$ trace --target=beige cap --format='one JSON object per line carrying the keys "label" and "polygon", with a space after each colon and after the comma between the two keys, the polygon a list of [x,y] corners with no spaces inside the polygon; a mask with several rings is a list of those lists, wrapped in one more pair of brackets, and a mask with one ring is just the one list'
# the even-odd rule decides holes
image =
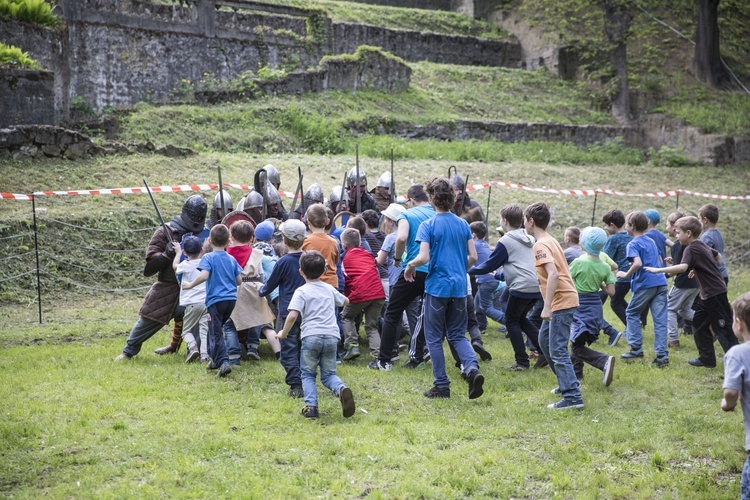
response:
{"label": "beige cap", "polygon": [[394,221],[396,221],[398,218],[406,209],[404,206],[396,203],[391,203],[386,209],[381,212],[386,217]]}
{"label": "beige cap", "polygon": [[305,224],[301,221],[294,219],[288,220],[282,223],[280,227],[280,231],[284,237],[290,240],[299,242],[303,241],[306,237],[306,229]]}

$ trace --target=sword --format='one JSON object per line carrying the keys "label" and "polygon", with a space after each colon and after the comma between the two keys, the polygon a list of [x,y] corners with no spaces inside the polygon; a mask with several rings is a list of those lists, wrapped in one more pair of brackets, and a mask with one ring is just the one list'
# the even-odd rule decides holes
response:
{"label": "sword", "polygon": [[165,222],[161,214],[154,198],[147,182],[145,178],[142,178],[146,189],[152,202],[158,217],[160,221],[164,231],[168,239],[170,244],[172,244],[173,240]]}

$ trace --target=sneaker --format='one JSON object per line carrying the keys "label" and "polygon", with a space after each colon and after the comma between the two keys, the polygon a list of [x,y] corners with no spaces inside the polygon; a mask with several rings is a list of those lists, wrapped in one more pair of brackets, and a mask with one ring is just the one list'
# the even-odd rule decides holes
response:
{"label": "sneaker", "polygon": [[469,399],[476,399],[480,397],[483,393],[483,389],[484,377],[478,370],[474,370],[468,374],[467,378],[469,385]]}
{"label": "sneaker", "polygon": [[505,367],[506,370],[513,371],[518,371],[516,372],[524,371],[529,369],[529,366],[519,365],[521,364],[515,363],[513,364]]}
{"label": "sneaker", "polygon": [[288,395],[294,398],[301,398],[304,396],[304,392],[302,387],[300,386],[292,386],[288,391]]}
{"label": "sneaker", "polygon": [[534,368],[537,369],[546,367],[549,364],[547,360],[543,355],[538,355],[537,360],[534,365]]}
{"label": "sneaker", "polygon": [[450,398],[450,389],[447,387],[443,388],[439,388],[434,386],[424,393],[424,396],[428,398]]}
{"label": "sneaker", "polygon": [[675,341],[670,340],[667,345],[669,349],[670,348],[679,348],[680,346],[680,342],[679,340],[675,340]]}
{"label": "sneaker", "polygon": [[425,364],[424,361],[416,360],[411,358],[408,362],[403,365],[404,368],[413,369],[421,369],[425,368]]}
{"label": "sneaker", "polygon": [[478,342],[474,343],[472,343],[472,346],[475,352],[479,355],[481,360],[484,361],[488,361],[492,360],[492,356],[491,355],[483,346],[483,345]]}
{"label": "sneaker", "polygon": [[210,358],[206,356],[201,356],[200,361],[200,363],[206,363],[210,362]]}
{"label": "sneaker", "polygon": [[667,356],[663,356],[661,357],[657,357],[652,361],[652,365],[654,365],[659,368],[661,368],[665,367],[669,365],[669,360]]}
{"label": "sneaker", "polygon": [[224,362],[218,370],[217,375],[219,377],[226,377],[228,374],[232,372],[232,370],[231,366],[228,362]]}
{"label": "sneaker", "polygon": [[554,395],[559,395],[561,394],[561,390],[559,387],[555,387],[555,388],[550,390],[550,393]]}
{"label": "sneaker", "polygon": [[132,359],[132,356],[129,355],[125,353],[121,353],[121,354],[114,358],[114,361],[121,361],[125,360],[126,361]]}
{"label": "sneaker", "polygon": [[240,351],[241,349],[240,355],[240,359],[245,362],[249,361],[247,346],[241,343],[240,346]]}
{"label": "sneaker", "polygon": [[258,349],[255,347],[247,347],[247,357],[249,360],[253,360],[258,361],[261,359]]}
{"label": "sneaker", "polygon": [[547,408],[550,409],[558,410],[576,408],[583,408],[584,406],[583,400],[572,401],[572,400],[563,399],[555,403],[548,405]]}
{"label": "sneaker", "polygon": [[716,364],[710,365],[705,363],[699,358],[689,359],[688,363],[692,366],[696,367],[700,367],[715,368]]}
{"label": "sneaker", "polygon": [[318,407],[316,406],[306,406],[302,409],[301,414],[306,418],[310,418],[310,419],[319,417]]}
{"label": "sneaker", "polygon": [[209,358],[208,363],[206,366],[206,370],[215,370],[219,369],[219,366],[215,365],[213,361]]}
{"label": "sneaker", "polygon": [[644,357],[643,350],[641,349],[632,349],[631,347],[631,350],[621,355],[622,360],[623,359],[630,360],[634,359],[643,358]]}
{"label": "sneaker", "polygon": [[501,324],[498,328],[498,333],[505,336],[507,339],[508,335],[508,334],[506,326]]}
{"label": "sneaker", "polygon": [[614,347],[615,345],[616,347],[624,333],[623,331],[620,331],[610,337],[609,346]]}
{"label": "sneaker", "polygon": [[375,370],[390,371],[391,371],[392,365],[390,362],[383,362],[379,360],[374,360],[368,364],[368,368]]}
{"label": "sneaker", "polygon": [[200,356],[200,352],[195,347],[190,349],[189,349],[185,362],[187,363],[191,363],[199,359]]}
{"label": "sneaker", "polygon": [[613,379],[613,375],[615,364],[616,358],[613,356],[609,356],[605,364],[603,371],[603,383],[605,387],[608,387],[611,383]]}
{"label": "sneaker", "polygon": [[155,350],[155,354],[162,355],[171,354],[176,352],[177,350],[174,346],[170,345],[164,347],[162,347]]}
{"label": "sneaker", "polygon": [[357,344],[351,344],[347,349],[345,353],[342,357],[343,361],[350,361],[355,359],[360,356],[360,352]]}
{"label": "sneaker", "polygon": [[229,364],[232,366],[241,366],[240,358],[234,358],[236,359],[231,359],[229,360]]}
{"label": "sneaker", "polygon": [[355,404],[353,396],[351,389],[347,387],[342,387],[339,392],[339,397],[342,407],[343,417],[348,418],[355,414]]}

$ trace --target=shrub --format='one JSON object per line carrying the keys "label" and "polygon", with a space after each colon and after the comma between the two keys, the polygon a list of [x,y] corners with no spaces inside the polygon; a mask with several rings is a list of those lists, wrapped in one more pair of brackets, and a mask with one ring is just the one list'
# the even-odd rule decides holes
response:
{"label": "shrub", "polygon": [[7,45],[0,42],[0,67],[20,68],[31,69],[41,69],[38,63],[27,54],[17,47]]}
{"label": "shrub", "polygon": [[55,27],[59,24],[59,20],[52,12],[53,6],[44,0],[0,0],[0,16],[5,16],[17,20],[49,27]]}

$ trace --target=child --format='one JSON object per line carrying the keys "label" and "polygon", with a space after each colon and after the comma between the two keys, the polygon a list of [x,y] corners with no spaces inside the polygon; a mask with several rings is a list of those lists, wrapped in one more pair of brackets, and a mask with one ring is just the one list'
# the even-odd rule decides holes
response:
{"label": "child", "polygon": [[[602,218],[605,231],[610,235],[602,251],[608,255],[618,266],[618,270],[627,273],[630,267],[630,263],[627,257],[627,245],[633,239],[624,228],[625,222],[625,216],[623,212],[617,209],[606,212]],[[615,284],[615,293],[610,299],[610,305],[612,310],[620,320],[623,325],[627,325],[626,311],[628,304],[624,297],[630,292],[631,278],[623,278],[617,277]]]}
{"label": "child", "polygon": [[524,332],[535,348],[539,350],[538,335],[538,328],[529,320],[527,315],[542,296],[539,289],[539,281],[535,270],[533,246],[535,240],[527,234],[523,227],[524,221],[523,209],[518,204],[509,204],[501,209],[501,223],[505,233],[500,239],[487,261],[471,268],[467,273],[478,275],[491,273],[502,266],[509,293],[505,313],[505,326],[515,354],[515,363],[507,368],[512,371],[523,371],[529,369],[530,363],[523,337]]}
{"label": "child", "polygon": [[698,238],[701,232],[701,222],[695,217],[682,217],[675,222],[676,235],[681,244],[685,246],[681,263],[665,268],[649,267],[645,269],[652,273],[666,273],[675,274],[693,271],[699,283],[699,295],[692,307],[695,311],[693,320],[695,328],[694,337],[699,356],[688,361],[692,366],[713,368],[717,365],[713,343],[715,335],[726,352],[737,343],[737,339],[730,333],[730,325],[732,321],[731,310],[727,297],[727,288],[714,257],[719,255]]}
{"label": "child", "polygon": [[626,337],[631,350],[620,357],[628,360],[643,358],[642,341],[643,343],[642,328],[640,319],[642,311],[650,308],[654,325],[654,348],[656,357],[652,363],[659,367],[663,367],[669,364],[667,344],[667,280],[663,275],[656,276],[646,270],[647,267],[660,268],[660,257],[654,241],[646,235],[649,222],[645,212],[638,211],[628,214],[626,225],[629,233],[634,237],[627,247],[627,255],[632,264],[627,272],[617,271],[617,278],[632,278],[631,285],[633,295],[627,309]]}
{"label": "child", "polygon": [[324,256],[318,251],[303,252],[299,259],[300,273],[304,278],[306,283],[295,291],[289,305],[289,310],[283,328],[276,336],[280,339],[286,339],[298,318],[301,317],[301,356],[300,363],[305,404],[301,414],[307,418],[315,418],[319,417],[316,383],[317,369],[320,365],[321,382],[340,399],[344,417],[351,417],[356,410],[352,392],[336,374],[336,354],[339,337],[336,320],[336,308],[348,305],[348,299],[334,288],[320,279],[328,265]]}
{"label": "child", "polygon": [[237,303],[225,328],[225,333],[229,350],[229,357],[230,363],[239,365],[240,349],[237,330],[254,331],[256,335],[250,335],[249,342],[255,346],[255,354],[259,343],[257,335],[258,326],[266,337],[274,353],[280,352],[280,346],[271,323],[275,319],[266,299],[259,295],[259,290],[263,283],[263,271],[262,266],[263,252],[253,249],[254,229],[251,223],[243,219],[232,224],[230,229],[233,245],[228,248],[227,253],[235,258],[242,269],[242,282],[237,292]]}
{"label": "child", "polygon": [[[205,284],[201,284],[192,290],[181,290],[180,297],[180,305],[185,307],[183,323],[182,336],[188,348],[186,363],[192,362],[201,357],[208,359],[207,342],[208,318],[206,307],[206,295]],[[172,242],[176,253],[173,263],[173,268],[178,278],[183,278],[187,281],[193,281],[200,272],[198,267],[202,253],[202,245],[199,237],[189,236],[183,239],[184,252],[187,256],[187,260],[181,261],[183,250],[178,242]],[[199,329],[200,353],[197,346],[193,331],[197,325]]]}
{"label": "child", "polygon": [[724,259],[724,245],[722,233],[716,227],[719,217],[719,208],[712,204],[706,204],[699,209],[699,217],[703,227],[703,233],[700,239],[711,248],[718,252],[719,256],[718,266],[722,277],[728,285],[728,274]]}
{"label": "child", "polygon": [[615,356],[608,356],[586,346],[596,341],[604,320],[600,295],[600,291],[604,290],[609,296],[613,295],[615,278],[610,267],[600,259],[600,252],[607,239],[605,230],[588,226],[581,234],[581,245],[586,254],[575,259],[570,265],[570,272],[578,294],[579,306],[574,315],[570,336],[573,354],[571,358],[576,376],[579,380],[583,380],[583,366],[584,362],[604,372],[603,385],[608,388],[612,381],[615,363]]}
{"label": "child", "polygon": [[[272,243],[276,229],[274,223],[269,220],[267,220],[255,226],[255,242],[252,247],[258,251],[263,253],[261,264],[263,270],[262,274],[262,278],[265,284],[271,274],[279,256],[276,250],[276,247],[286,248],[282,242]],[[259,346],[261,333],[264,332],[266,337],[275,353],[278,359],[280,353],[274,349],[274,344],[278,345],[277,339],[275,339],[275,331],[271,325],[264,325],[252,328],[247,331],[246,343],[247,359],[260,360]],[[275,318],[278,314],[278,290],[274,289],[266,298],[266,299]],[[273,342],[269,338],[269,332],[273,333]],[[242,339],[240,336],[240,342],[242,345]]]}
{"label": "child", "polygon": [[[492,273],[479,274],[476,279],[477,287],[477,294],[475,298],[475,307],[477,319],[479,323],[479,329],[484,332],[487,328],[486,316],[500,324],[505,324],[505,314],[501,311],[495,308],[493,304],[493,295],[497,287],[497,281]],[[487,227],[485,223],[480,221],[475,221],[470,224],[470,228],[477,254],[477,259],[475,267],[483,265],[490,257],[491,252],[488,244],[485,239],[487,234]]]}
{"label": "child", "polygon": [[208,351],[211,360],[208,365],[207,369],[218,369],[217,376],[224,377],[232,371],[228,359],[226,345],[223,333],[223,326],[229,320],[235,305],[237,296],[237,288],[242,282],[242,269],[234,258],[228,255],[226,251],[230,236],[229,228],[222,224],[217,224],[210,229],[210,243],[213,251],[203,256],[198,266],[200,273],[192,282],[182,282],[182,290],[189,290],[206,281],[206,305],[210,317],[209,322]]}
{"label": "child", "polygon": [[476,356],[472,347],[465,335],[468,319],[466,302],[468,284],[466,271],[476,260],[476,253],[468,223],[451,212],[455,199],[453,188],[447,179],[435,178],[426,184],[425,189],[436,212],[435,216],[420,224],[416,237],[420,245],[418,254],[407,263],[403,276],[407,282],[415,282],[417,267],[429,265],[424,285],[425,289],[423,311],[428,311],[423,317],[425,338],[432,362],[434,386],[423,394],[429,398],[450,398],[450,381],[446,375],[443,347],[444,335],[458,355],[462,369],[469,384],[469,399],[475,399],[483,394],[484,377],[480,372]]}
{"label": "child", "polygon": [[563,399],[555,403],[548,405],[549,409],[583,408],[584,403],[580,390],[580,384],[575,375],[568,349],[568,342],[571,332],[571,324],[578,305],[578,295],[574,284],[561,246],[546,230],[551,217],[548,206],[541,201],[527,207],[524,213],[526,231],[537,240],[533,247],[537,274],[544,303],[541,313],[542,325],[539,334],[539,345],[544,356],[558,380],[558,389]]}
{"label": "child", "polygon": [[658,211],[654,209],[649,209],[643,212],[646,215],[648,224],[647,227],[646,236],[652,239],[656,245],[657,250],[663,266],[666,259],[666,247],[671,245],[671,241],[667,239],[665,235],[656,228],[660,221],[660,215]]}
{"label": "child", "polygon": [[570,265],[572,261],[581,256],[587,254],[582,248],[580,242],[581,232],[578,227],[573,226],[566,229],[564,235],[564,242],[566,246],[564,253],[568,265]]}
{"label": "child", "polygon": [[[732,303],[734,317],[732,325],[736,338],[741,340],[742,344],[732,349],[724,355],[725,374],[723,387],[724,391],[724,396],[721,402],[721,410],[733,412],[739,400],[742,405],[745,434],[745,449],[750,453],[750,293],[745,293]],[[742,499],[750,498],[750,455],[749,453],[741,474],[740,489]]]}
{"label": "child", "polygon": [[372,355],[376,358],[379,353],[380,343],[380,337],[378,331],[378,321],[385,298],[385,294],[381,286],[377,286],[379,279],[376,263],[371,253],[360,246],[360,234],[356,229],[348,228],[341,235],[342,246],[345,252],[342,264],[343,272],[345,276],[345,294],[349,300],[349,304],[342,310],[341,314],[345,335],[345,346],[346,352],[342,358],[345,361],[356,359],[360,355],[359,346],[359,337],[354,318],[363,313],[365,317],[365,329]]}
{"label": "child", "polygon": [[307,236],[302,246],[302,251],[315,250],[321,253],[326,260],[327,266],[321,280],[337,289],[338,285],[338,279],[336,271],[339,255],[337,240],[326,233],[326,227],[331,221],[324,206],[320,204],[313,204],[307,210],[306,215],[311,234]]}
{"label": "child", "polygon": [[[686,331],[692,332],[692,322],[694,314],[692,305],[698,293],[698,283],[695,278],[691,278],[685,273],[681,273],[675,276],[674,283],[668,294],[668,347],[680,347],[678,324],[678,316],[683,319]],[[669,264],[681,264],[684,247],[677,239],[672,244],[671,251],[671,258],[666,259]],[[686,215],[682,212],[678,211],[671,214],[668,218],[666,227],[670,237],[675,238],[676,234],[675,222]]]}
{"label": "child", "polygon": [[[299,260],[302,254],[301,248],[306,236],[306,229],[303,222],[295,220],[289,220],[281,224],[280,230],[283,239],[290,252],[279,259],[267,281],[261,288],[259,292],[260,296],[267,296],[274,290],[278,288],[279,297],[278,304],[277,328],[282,328],[289,314],[288,307],[294,293],[298,288],[306,283],[300,272]],[[300,371],[300,323],[299,319],[293,323],[285,338],[281,340],[280,361],[286,372],[285,381],[289,387],[288,394],[296,399],[303,396],[302,382]]]}
{"label": "child", "polygon": [[[367,226],[367,231],[364,235],[364,239],[368,242],[373,256],[376,260],[384,242],[386,234],[379,229],[380,223],[380,218],[377,212],[373,210],[365,210],[361,216]],[[387,303],[389,290],[388,271],[388,267],[385,263],[381,264],[378,261],[377,266],[379,278],[383,287]]]}

